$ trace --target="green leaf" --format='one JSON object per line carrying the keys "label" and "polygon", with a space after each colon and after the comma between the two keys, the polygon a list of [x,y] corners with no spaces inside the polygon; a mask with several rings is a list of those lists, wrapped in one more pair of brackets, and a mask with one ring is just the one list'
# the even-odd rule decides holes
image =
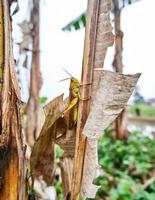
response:
{"label": "green leaf", "polygon": [[84,12],[79,16],[77,18],[70,22],[61,29],[64,31],[68,31],[77,30],[81,29],[81,28],[86,26],[86,11]]}
{"label": "green leaf", "polygon": [[40,104],[45,104],[48,98],[44,96],[42,97],[40,97],[39,100]]}
{"label": "green leaf", "polygon": [[[86,26],[86,11],[84,12],[79,16],[70,22],[62,28],[63,31],[67,31],[78,30]],[[122,7],[126,7],[125,6],[135,2],[140,0],[131,0],[133,1],[129,0],[122,0],[122,4],[125,5]],[[81,24],[82,26],[79,25]]]}

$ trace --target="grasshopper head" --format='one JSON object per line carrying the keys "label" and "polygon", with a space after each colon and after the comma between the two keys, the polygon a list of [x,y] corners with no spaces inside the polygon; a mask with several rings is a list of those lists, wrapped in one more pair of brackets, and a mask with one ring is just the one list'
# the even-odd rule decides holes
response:
{"label": "grasshopper head", "polygon": [[70,77],[71,78],[67,78],[60,81],[62,81],[66,80],[71,79],[70,85],[70,89],[73,89],[81,87],[80,86],[79,80],[72,76],[67,70],[63,68],[63,69]]}
{"label": "grasshopper head", "polygon": [[74,77],[71,78],[71,83],[70,87],[73,88],[79,88],[80,85],[79,80]]}

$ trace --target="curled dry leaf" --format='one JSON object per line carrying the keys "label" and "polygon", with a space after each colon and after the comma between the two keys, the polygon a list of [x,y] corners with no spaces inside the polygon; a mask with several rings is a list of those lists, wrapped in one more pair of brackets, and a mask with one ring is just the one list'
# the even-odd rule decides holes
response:
{"label": "curled dry leaf", "polygon": [[20,50],[20,54],[23,53],[25,53],[29,48],[30,41],[32,40],[32,30],[31,23],[28,21],[24,20],[22,23],[18,24],[21,29],[23,36],[22,40],[19,44]]}
{"label": "curled dry leaf", "polygon": [[55,168],[55,164],[54,162],[55,158],[54,151],[54,145],[57,144],[64,150],[64,159],[68,158],[72,160],[74,156],[75,146],[75,129],[74,127],[71,131],[67,129],[67,123],[69,119],[69,116],[67,115],[63,118],[61,117],[62,113],[65,109],[68,103],[68,99],[63,100],[63,95],[57,97],[53,100],[44,108],[46,117],[45,122],[41,131],[40,135],[34,144],[31,155],[30,159],[31,171],[33,177],[36,178],[41,178],[45,181],[47,185],[52,185],[54,177]]}
{"label": "curled dry leaf", "polygon": [[61,135],[65,134],[66,130],[66,128],[65,119],[60,117],[61,114],[63,110],[64,105],[63,104],[63,95],[57,97],[48,104],[45,108],[46,117],[45,122],[42,129],[39,137],[36,141],[32,150],[32,153],[30,159],[31,170],[33,177],[37,178],[38,177],[42,177],[48,185],[52,185],[53,180],[54,176],[54,156],[55,158],[54,151],[54,146],[57,135]]}
{"label": "curled dry leaf", "polygon": [[21,30],[24,36],[25,35],[30,35],[31,33],[31,25],[29,21],[25,20],[24,21],[18,24],[21,29]]}

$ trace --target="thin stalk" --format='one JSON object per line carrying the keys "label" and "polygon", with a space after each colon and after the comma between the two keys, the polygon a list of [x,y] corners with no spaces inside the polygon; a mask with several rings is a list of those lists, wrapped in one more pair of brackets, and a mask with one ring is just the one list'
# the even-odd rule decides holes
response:
{"label": "thin stalk", "polygon": [[[81,93],[82,99],[85,99],[90,97],[91,95],[91,84],[86,84],[88,83],[92,83],[93,79],[93,68],[94,56],[95,44],[96,36],[97,22],[98,16],[99,0],[88,0],[88,12],[86,29],[85,36],[85,40],[84,51],[83,60],[82,71],[81,84],[84,85],[81,89]],[[87,140],[85,136],[82,133],[82,131],[89,113],[90,107],[90,100],[85,101],[87,100],[82,101],[82,100],[79,102],[78,113],[78,117],[76,135],[76,142],[75,153],[74,162],[73,173],[72,184],[71,199],[73,200],[77,200],[79,197],[80,190],[82,178],[84,161],[85,153],[85,149]]]}
{"label": "thin stalk", "polygon": [[[115,53],[113,62],[113,66],[116,72],[123,73],[123,64],[122,60],[123,42],[123,33],[121,29],[121,9],[119,4],[119,0],[113,0],[114,10],[114,18],[115,36]],[[115,122],[116,139],[124,139],[126,136],[126,120],[125,122],[126,116],[126,110],[125,108],[117,118]]]}
{"label": "thin stalk", "polygon": [[39,35],[40,17],[40,1],[38,0],[33,0],[33,8],[31,12],[31,21],[33,26],[32,37],[32,49],[33,47],[32,55],[32,59],[30,77],[30,84],[29,97],[26,109],[27,113],[28,119],[26,130],[26,140],[29,145],[32,146],[37,136],[39,127],[39,122],[38,118],[39,114],[39,93],[41,86],[41,82],[40,63],[40,48],[39,41],[40,33]]}

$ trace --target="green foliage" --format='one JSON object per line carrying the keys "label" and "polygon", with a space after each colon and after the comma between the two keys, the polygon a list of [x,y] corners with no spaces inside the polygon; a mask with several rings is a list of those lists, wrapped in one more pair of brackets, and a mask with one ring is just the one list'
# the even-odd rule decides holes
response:
{"label": "green foliage", "polygon": [[63,194],[62,183],[58,180],[56,180],[54,184],[54,186],[56,190],[58,200],[63,200],[64,198],[63,199]]}
{"label": "green foliage", "polygon": [[75,19],[69,23],[64,27],[61,29],[64,31],[68,31],[77,30],[81,29],[81,28],[86,26],[86,11],[84,12],[79,16]]}
{"label": "green foliage", "polygon": [[140,113],[141,116],[150,117],[155,117],[155,106],[151,106],[146,104],[135,104],[128,106],[128,112],[134,115],[136,115],[136,110],[139,109]]}
{"label": "green foliage", "polygon": [[55,152],[56,150],[56,158],[59,159],[62,157],[64,152],[63,149],[61,149],[59,145],[56,145]]}
{"label": "green foliage", "polygon": [[40,97],[39,100],[40,104],[43,104],[43,106],[46,102],[48,98],[44,96],[42,97]]}
{"label": "green foliage", "polygon": [[[70,22],[61,29],[64,31],[66,31],[79,30],[84,27],[86,26],[86,15],[87,15],[86,11],[79,15],[76,19],[75,19]],[[121,3],[122,6],[121,7],[123,8],[128,5],[129,5],[138,1],[141,1],[139,0],[122,0]]]}
{"label": "green foliage", "polygon": [[[59,200],[63,200],[64,199],[63,194],[62,182],[60,180],[60,174],[58,173],[55,177],[54,185],[56,190],[57,195],[57,199]],[[59,145],[55,145],[55,150],[56,160],[56,164],[57,168],[60,168],[60,157],[61,159],[64,153],[63,149],[61,149]]]}
{"label": "green foliage", "polygon": [[[155,200],[155,182],[150,183],[147,188],[144,188],[145,181],[149,180],[152,176],[153,172],[155,169],[155,139],[145,136],[140,133],[136,132],[130,133],[129,137],[126,141],[116,140],[108,136],[111,131],[111,126],[105,132],[104,136],[99,139],[98,152],[99,158],[99,162],[101,166],[100,176],[94,180],[94,184],[99,185],[100,187],[95,198],[96,200],[100,198],[104,200]],[[55,186],[59,200],[63,200],[63,194],[62,185],[58,177],[55,181]],[[61,158],[63,154],[63,150],[58,146],[56,146],[56,157],[57,159]],[[87,200],[93,200],[88,198],[87,198]]]}
{"label": "green foliage", "polygon": [[99,162],[102,168],[102,172],[103,174],[94,180],[94,184],[101,186],[96,195],[103,199],[110,200],[151,200],[155,199],[155,183],[150,184],[145,190],[143,189],[144,181],[150,179],[155,165],[155,140],[136,132],[132,132],[127,141],[114,140],[108,136],[104,136],[99,139],[99,145],[98,149],[99,157]]}
{"label": "green foliage", "polygon": [[28,193],[29,199],[36,199],[37,198],[37,194],[33,188],[34,187],[29,187],[28,189]]}

